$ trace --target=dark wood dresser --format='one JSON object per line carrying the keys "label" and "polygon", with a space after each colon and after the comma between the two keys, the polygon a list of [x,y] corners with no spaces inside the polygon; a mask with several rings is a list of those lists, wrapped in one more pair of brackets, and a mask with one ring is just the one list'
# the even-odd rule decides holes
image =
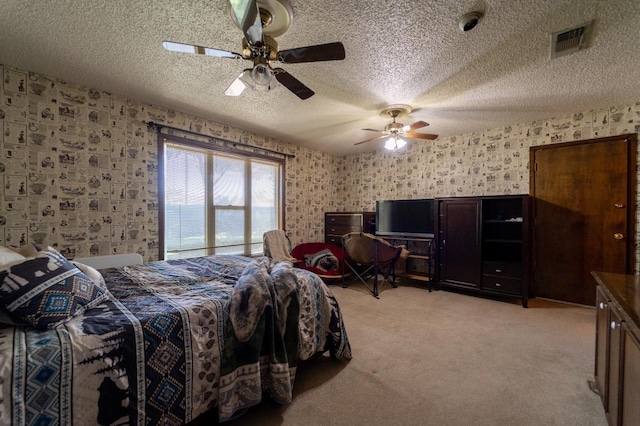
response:
{"label": "dark wood dresser", "polygon": [[341,246],[341,236],[351,232],[358,232],[375,233],[375,212],[325,212],[325,242]]}
{"label": "dark wood dresser", "polygon": [[640,276],[600,272],[591,272],[597,284],[596,293],[596,308],[597,312],[596,323],[595,378],[595,383],[602,400],[608,421],[610,425],[640,425]]}

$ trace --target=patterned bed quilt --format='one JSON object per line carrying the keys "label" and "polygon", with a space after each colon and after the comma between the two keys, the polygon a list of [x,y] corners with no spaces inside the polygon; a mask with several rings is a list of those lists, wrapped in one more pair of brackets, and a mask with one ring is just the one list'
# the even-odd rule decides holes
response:
{"label": "patterned bed quilt", "polygon": [[0,424],[79,425],[112,425],[185,424],[217,406],[219,421],[225,421],[236,417],[261,400],[264,392],[280,404],[290,402],[298,362],[328,351],[337,358],[351,359],[351,351],[338,304],[330,291],[318,276],[305,270],[294,268],[287,262],[276,263],[265,257],[255,259],[226,255],[152,262],[129,267],[101,270],[107,289],[105,298],[98,304],[49,329],[38,329],[31,326],[0,325]]}

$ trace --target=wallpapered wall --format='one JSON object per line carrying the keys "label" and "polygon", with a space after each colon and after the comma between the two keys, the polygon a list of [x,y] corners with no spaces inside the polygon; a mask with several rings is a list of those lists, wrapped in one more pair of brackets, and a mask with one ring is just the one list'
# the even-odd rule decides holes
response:
{"label": "wallpapered wall", "polygon": [[421,198],[513,194],[527,194],[529,190],[529,148],[534,146],[640,132],[640,102],[630,105],[619,105],[593,111],[585,111],[546,120],[494,129],[481,133],[472,133],[429,141],[410,140],[406,150],[394,153],[374,152],[361,155],[351,155],[341,160],[339,166],[341,177],[341,198],[339,202],[347,210],[375,210],[375,200],[386,199]]}
{"label": "wallpapered wall", "polygon": [[295,242],[322,240],[324,206],[316,204],[318,199],[327,200],[331,208],[337,208],[335,191],[331,184],[337,172],[336,159],[332,156],[174,111],[36,74],[4,66],[0,68],[2,79],[0,87],[0,124],[2,131],[0,138],[0,245],[17,246],[32,243],[54,246],[68,257],[138,252],[147,260],[158,260],[158,183],[157,134],[147,129],[145,123],[150,121],[225,139],[294,154],[295,158],[287,160],[286,177],[286,207],[287,229]]}
{"label": "wallpapered wall", "polygon": [[286,228],[294,243],[323,240],[323,217],[325,211],[374,211],[376,200],[380,199],[529,193],[529,146],[640,132],[640,103],[607,107],[599,110],[574,113],[563,117],[430,141],[413,141],[402,151],[391,153],[383,150],[343,157],[337,157],[160,107],[6,66],[0,68],[2,75],[0,113],[2,132],[0,139],[0,245],[19,246],[28,243],[52,245],[69,257],[131,252],[138,252],[147,260],[158,259],[158,216],[157,135],[143,124],[149,121],[292,154],[296,157],[286,161]]}

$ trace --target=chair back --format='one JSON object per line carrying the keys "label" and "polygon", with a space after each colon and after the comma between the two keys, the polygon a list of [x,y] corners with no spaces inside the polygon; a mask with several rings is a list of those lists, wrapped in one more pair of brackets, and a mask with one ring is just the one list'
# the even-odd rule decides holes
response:
{"label": "chair back", "polygon": [[402,250],[402,246],[394,246],[385,240],[368,233],[358,232],[354,232],[342,235],[342,241],[344,249],[352,260],[358,263],[364,264],[383,263],[391,262],[398,258]]}
{"label": "chair back", "polygon": [[277,261],[293,261],[297,260],[291,255],[291,242],[284,230],[278,230],[272,230],[268,231],[263,234],[263,254]]}

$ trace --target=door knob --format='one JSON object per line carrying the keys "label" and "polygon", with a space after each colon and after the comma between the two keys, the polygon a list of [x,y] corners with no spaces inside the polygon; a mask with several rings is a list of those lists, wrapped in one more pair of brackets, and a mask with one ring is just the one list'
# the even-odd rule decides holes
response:
{"label": "door knob", "polygon": [[625,236],[621,233],[616,233],[612,236],[617,240],[622,240],[624,237]]}

